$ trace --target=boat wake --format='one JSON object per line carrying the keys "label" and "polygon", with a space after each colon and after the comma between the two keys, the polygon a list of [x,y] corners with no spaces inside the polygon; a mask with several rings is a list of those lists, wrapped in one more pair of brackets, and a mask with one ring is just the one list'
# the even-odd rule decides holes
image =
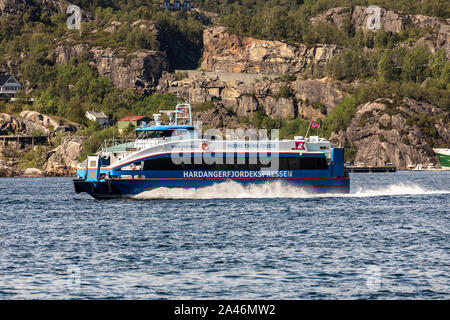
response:
{"label": "boat wake", "polygon": [[351,191],[349,194],[317,193],[313,193],[302,188],[289,186],[280,182],[268,182],[263,184],[243,185],[232,181],[228,181],[209,187],[196,189],[176,188],[161,188],[144,192],[130,197],[134,199],[224,199],[285,198],[306,198],[361,197],[371,197],[386,196],[409,195],[446,194],[450,194],[450,190],[429,190],[418,185],[400,183],[377,187],[361,187]]}

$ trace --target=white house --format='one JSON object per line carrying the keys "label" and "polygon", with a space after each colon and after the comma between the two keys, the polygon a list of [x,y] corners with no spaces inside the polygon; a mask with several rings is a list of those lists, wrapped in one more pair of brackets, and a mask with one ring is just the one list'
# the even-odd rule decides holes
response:
{"label": "white house", "polygon": [[109,125],[109,119],[103,112],[91,111],[86,111],[86,118],[90,120],[95,121],[100,124],[101,127],[104,128]]}
{"label": "white house", "polygon": [[0,95],[8,94],[12,94],[13,95],[22,87],[15,78],[11,75],[2,75],[4,76],[0,76]]}

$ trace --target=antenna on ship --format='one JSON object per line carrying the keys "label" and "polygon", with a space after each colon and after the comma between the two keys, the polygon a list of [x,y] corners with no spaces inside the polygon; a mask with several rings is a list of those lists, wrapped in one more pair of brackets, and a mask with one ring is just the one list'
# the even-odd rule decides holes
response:
{"label": "antenna on ship", "polygon": [[305,135],[305,139],[309,138],[308,137],[309,131],[311,127],[311,119],[308,124],[308,128],[306,134]]}

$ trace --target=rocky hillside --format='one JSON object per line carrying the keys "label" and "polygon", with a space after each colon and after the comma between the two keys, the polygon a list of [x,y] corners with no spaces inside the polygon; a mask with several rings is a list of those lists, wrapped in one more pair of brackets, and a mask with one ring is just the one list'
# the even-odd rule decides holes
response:
{"label": "rocky hillside", "polygon": [[293,119],[301,116],[305,118],[323,117],[334,108],[343,100],[345,94],[339,87],[340,83],[324,80],[301,80],[291,81],[281,78],[256,81],[252,84],[246,84],[238,80],[222,81],[219,72],[217,76],[198,75],[193,78],[187,78],[179,80],[172,74],[166,74],[161,78],[157,91],[161,93],[172,93],[189,100],[194,104],[198,104],[210,101],[215,101],[217,106],[232,110],[236,116],[249,116],[257,110],[263,110],[265,114],[272,117],[279,116],[283,118],[289,117]]}
{"label": "rocky hillside", "polygon": [[435,155],[432,149],[433,145],[447,144],[450,140],[450,114],[427,103],[406,98],[398,102],[388,99],[381,99],[358,106],[354,117],[347,128],[343,128],[331,136],[330,141],[343,147],[347,147],[355,163],[364,163],[371,166],[381,166],[388,162],[392,163],[399,168],[404,169],[411,164],[437,164]]}
{"label": "rocky hillside", "polygon": [[[262,12],[244,3],[237,3],[232,7],[225,1],[217,1],[224,12],[217,12],[213,19],[200,8],[189,14],[175,14],[162,10],[157,2],[147,1],[133,9],[126,1],[117,1],[114,8],[99,4],[80,1],[75,3],[84,4],[82,31],[69,31],[65,27],[67,1],[31,1],[0,0],[0,74],[13,73],[25,89],[19,95],[23,102],[33,98],[34,103],[0,101],[0,135],[27,135],[40,133],[50,136],[49,145],[31,146],[3,146],[1,151],[0,175],[24,174],[27,168],[36,167],[47,175],[71,174],[80,154],[95,151],[102,139],[115,133],[112,128],[102,131],[91,125],[84,132],[89,138],[81,137],[79,124],[88,125],[84,114],[86,110],[101,110],[114,120],[130,115],[150,115],[175,103],[176,96],[192,101],[196,118],[208,126],[221,128],[252,127],[278,128],[284,138],[303,134],[309,120],[320,120],[322,127],[319,133],[345,148],[348,160],[374,165],[389,162],[400,168],[419,163],[437,163],[432,147],[450,147],[449,127],[450,93],[450,20],[442,10],[439,17],[427,16],[427,6],[415,5],[413,12],[381,8],[381,30],[371,30],[367,26],[371,18],[366,6],[340,6],[333,9],[325,0],[320,8],[312,4],[279,3],[279,8],[268,4]],[[242,20],[241,9],[255,14]],[[206,0],[197,4],[213,11]],[[191,69],[187,73],[175,69]],[[34,169],[26,174],[37,174]]]}
{"label": "rocky hillside", "polygon": [[[396,10],[380,8],[380,23],[384,31],[392,33],[399,33],[408,29],[416,28],[419,29],[425,29],[429,31],[418,40],[416,44],[425,44],[434,52],[442,48],[446,53],[447,59],[450,59],[450,19],[446,19],[419,14],[410,14]],[[346,7],[333,8],[320,15],[311,18],[311,23],[327,23],[334,24],[340,29],[350,28],[356,31],[359,30],[368,31],[368,21],[373,14],[366,6],[355,6],[354,8]]]}
{"label": "rocky hillside", "polygon": [[12,116],[8,114],[0,113],[0,135],[20,137],[27,136],[41,136],[46,135],[49,139],[45,141],[39,141],[33,145],[28,140],[4,140],[0,139],[0,177],[5,176],[12,176],[23,175],[27,176],[54,175],[73,175],[82,151],[82,142],[88,138],[73,134],[84,127],[83,126],[46,116],[34,111],[25,110],[18,116]]}

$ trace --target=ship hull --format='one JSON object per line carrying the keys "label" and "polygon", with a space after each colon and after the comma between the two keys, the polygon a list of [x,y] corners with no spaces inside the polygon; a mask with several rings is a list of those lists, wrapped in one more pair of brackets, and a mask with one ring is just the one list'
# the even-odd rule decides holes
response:
{"label": "ship hull", "polygon": [[173,189],[178,188],[195,188],[193,189],[209,187],[228,181],[233,181],[243,185],[260,184],[270,182],[280,181],[288,187],[297,187],[305,190],[305,192],[314,193],[329,193],[336,194],[349,193],[350,189],[350,179],[347,177],[335,178],[289,177],[287,178],[223,178],[200,178],[186,179],[182,178],[164,179],[117,179],[98,182],[81,180],[74,179],[74,186],[77,193],[85,192],[97,199],[126,198],[135,196],[147,191],[163,188]]}
{"label": "ship hull", "polygon": [[329,163],[323,153],[301,153],[294,151],[280,152],[269,159],[271,161],[263,163],[262,153],[254,154],[247,152],[224,154],[215,154],[215,161],[208,160],[205,153],[189,153],[183,162],[174,160],[174,153],[150,153],[142,157],[137,155],[119,164],[103,165],[103,158],[90,156],[88,160],[93,166],[77,170],[77,179],[73,181],[76,193],[85,192],[98,199],[135,196],[145,192],[160,188],[205,188],[224,182],[231,181],[245,185],[272,182],[281,182],[286,185],[302,188],[308,192],[315,193],[350,193],[350,183],[349,176],[344,167],[344,149],[332,148]]}
{"label": "ship hull", "polygon": [[450,170],[450,149],[434,149],[434,151],[439,159],[440,163],[442,169],[449,170]]}

